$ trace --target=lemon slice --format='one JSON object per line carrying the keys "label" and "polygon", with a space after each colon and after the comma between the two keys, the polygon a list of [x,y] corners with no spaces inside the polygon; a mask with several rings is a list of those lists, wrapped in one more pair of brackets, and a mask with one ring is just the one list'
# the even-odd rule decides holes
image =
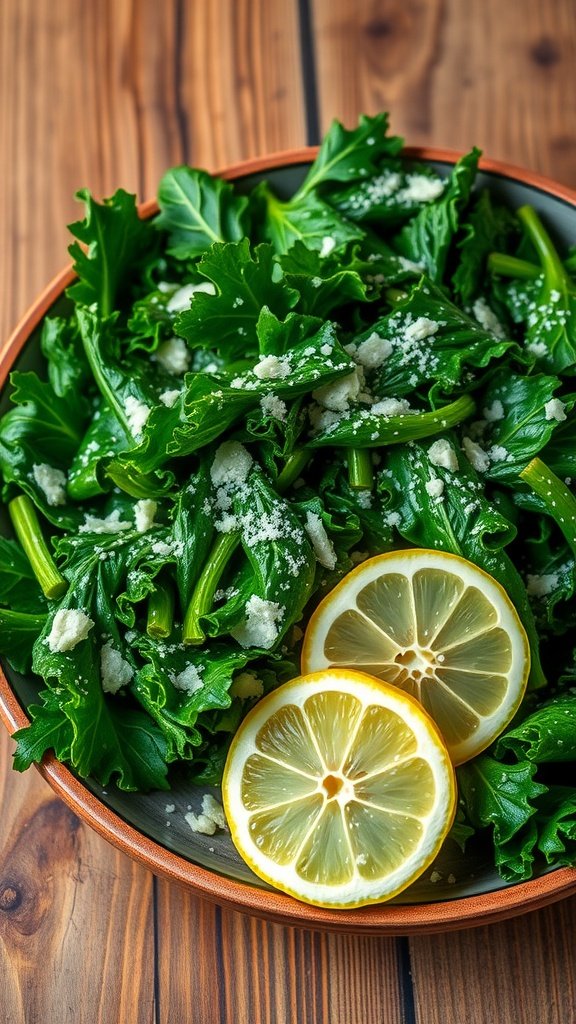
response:
{"label": "lemon slice", "polygon": [[302,670],[308,672],[335,666],[354,667],[389,682],[419,700],[440,728],[454,764],[460,764],[484,750],[512,719],[524,695],[530,666],[529,642],[513,605],[500,584],[473,563],[451,553],[422,549],[393,551],[368,560],[349,573],[321,602],[309,621],[303,643]]}
{"label": "lemon slice", "polygon": [[232,839],[242,857],[260,878],[307,903],[338,908],[351,908],[389,899],[408,886],[434,859],[453,821],[456,793],[453,767],[437,728],[418,703],[396,689],[356,671],[334,669],[294,679],[263,698],[244,719],[231,744],[223,776],[222,795]]}

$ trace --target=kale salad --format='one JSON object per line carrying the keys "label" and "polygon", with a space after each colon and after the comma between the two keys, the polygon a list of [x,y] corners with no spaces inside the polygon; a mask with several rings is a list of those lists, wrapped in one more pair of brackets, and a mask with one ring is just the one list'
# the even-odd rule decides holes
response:
{"label": "kale salad", "polygon": [[32,724],[16,733],[15,769],[24,770],[50,749],[78,775],[128,790],[168,789],[175,772],[205,784],[218,784],[231,738],[247,711],[261,695],[299,674],[299,644],[312,609],[354,565],[375,554],[415,546],[457,553],[482,568],[505,587],[531,643],[531,671],[527,695],[515,720],[487,751],[457,769],[460,805],[453,836],[464,847],[478,833],[493,844],[495,866],[506,881],[518,881],[547,865],[576,861],[576,785],[565,783],[576,763],[576,601],[576,254],[559,252],[534,208],[511,209],[476,183],[479,151],[469,152],[444,177],[432,166],[402,157],[403,140],[388,133],[388,116],[362,117],[353,131],[334,122],[295,194],[281,197],[266,181],[250,189],[185,166],[168,170],[159,185],[157,214],[143,221],[132,196],[121,190],[101,204],[84,191],[85,218],[71,226],[75,279],[58,314],[45,317],[41,332],[42,371],[11,373],[11,407],[0,420],[0,458],[6,526],[0,541],[0,654],[11,667],[38,680],[38,701],[27,709]]}

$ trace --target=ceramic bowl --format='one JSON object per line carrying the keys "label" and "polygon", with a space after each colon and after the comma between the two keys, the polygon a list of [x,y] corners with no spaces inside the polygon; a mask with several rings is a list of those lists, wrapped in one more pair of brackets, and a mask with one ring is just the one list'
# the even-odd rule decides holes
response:
{"label": "ceramic bowl", "polygon": [[[170,793],[128,794],[81,780],[49,754],[38,768],[42,776],[79,817],[114,845],[155,872],[217,903],[286,924],[357,933],[406,934],[463,928],[519,914],[576,892],[576,869],[555,869],[526,882],[507,886],[491,867],[488,851],[478,850],[465,861],[457,847],[447,843],[436,866],[440,879],[433,883],[429,872],[394,901],[356,910],[336,911],[306,905],[270,888],[254,876],[238,856],[227,832],[209,836],[192,833],[184,818],[188,810],[198,811],[204,791],[180,782]],[[528,202],[537,208],[562,247],[576,243],[576,193],[543,178],[508,165],[483,160],[477,188],[488,185],[493,193],[515,208]],[[7,407],[8,388],[4,386],[11,370],[35,368],[40,363],[39,336],[43,316],[66,306],[65,290],[74,278],[71,268],[65,269],[35,302],[1,352],[0,362],[1,412]],[[317,150],[309,148],[249,161],[224,170],[222,176],[247,189],[266,177],[280,194],[288,197],[297,188]],[[6,667],[0,675],[0,712],[10,732],[29,724],[26,709],[36,696],[37,684]],[[440,173],[448,174],[459,154],[435,149],[407,149],[405,157],[430,162]],[[158,209],[153,201],[141,206],[141,216],[150,216]]]}

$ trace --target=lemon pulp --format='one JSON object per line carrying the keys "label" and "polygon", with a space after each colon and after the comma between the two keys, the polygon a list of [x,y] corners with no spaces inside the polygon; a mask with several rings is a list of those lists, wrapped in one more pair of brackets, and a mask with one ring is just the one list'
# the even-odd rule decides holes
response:
{"label": "lemon pulp", "polygon": [[452,765],[436,726],[415,700],[359,672],[338,669],[316,673],[291,681],[267,696],[248,714],[232,742],[223,778],[223,800],[234,843],[246,861],[260,877],[304,901],[324,906],[351,907],[388,899],[408,886],[433,860],[450,827],[454,815],[456,794]]}
{"label": "lemon pulp", "polygon": [[455,764],[468,760],[484,749],[505,728],[517,709],[525,691],[530,666],[528,641],[517,614],[502,586],[471,562],[446,552],[412,549],[392,552],[370,559],[349,573],[319,605],[309,623],[303,644],[302,669],[306,672],[334,666],[354,667],[392,684],[417,699],[437,723]]}

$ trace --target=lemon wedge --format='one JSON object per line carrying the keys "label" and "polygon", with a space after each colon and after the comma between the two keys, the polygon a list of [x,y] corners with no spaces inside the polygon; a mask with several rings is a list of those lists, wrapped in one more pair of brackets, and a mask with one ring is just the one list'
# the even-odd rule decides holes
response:
{"label": "lemon wedge", "polygon": [[241,856],[259,877],[302,901],[323,907],[350,908],[387,900],[409,886],[433,861],[452,824],[456,802],[454,771],[438,729],[416,700],[363,673],[346,669],[331,669],[294,679],[264,697],[244,719],[231,744],[223,776],[222,797],[232,839]]}
{"label": "lemon wedge", "polygon": [[303,642],[302,671],[309,672],[339,666],[359,669],[389,683],[416,698],[436,722],[445,741],[454,764],[460,764],[484,750],[512,719],[525,693],[530,664],[529,642],[514,606],[500,584],[473,563],[451,553],[422,549],[407,549],[387,553],[368,560],[354,569],[322,600],[309,621]]}

